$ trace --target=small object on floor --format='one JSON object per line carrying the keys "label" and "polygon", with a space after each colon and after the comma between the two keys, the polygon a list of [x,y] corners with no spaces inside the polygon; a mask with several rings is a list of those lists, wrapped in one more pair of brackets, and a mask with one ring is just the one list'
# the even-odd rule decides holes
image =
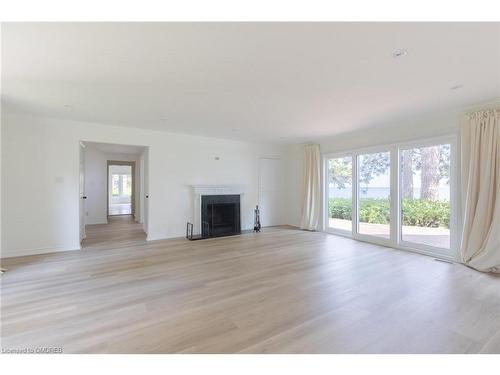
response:
{"label": "small object on floor", "polygon": [[194,225],[192,223],[188,222],[187,221],[186,234],[186,238],[190,240],[193,240],[193,229]]}
{"label": "small object on floor", "polygon": [[2,274],[6,272],[8,270],[6,269],[2,269],[4,268],[0,269],[0,274]]}
{"label": "small object on floor", "polygon": [[261,228],[260,217],[260,210],[258,205],[256,205],[256,207],[254,211],[255,212],[254,227],[254,231],[256,232],[260,232]]}

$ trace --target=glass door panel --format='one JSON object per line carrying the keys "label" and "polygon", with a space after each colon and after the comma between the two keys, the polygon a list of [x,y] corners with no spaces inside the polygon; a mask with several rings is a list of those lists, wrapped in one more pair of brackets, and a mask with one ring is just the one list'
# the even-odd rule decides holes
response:
{"label": "glass door panel", "polygon": [[389,150],[386,152],[381,152],[358,155],[358,233],[360,234],[390,239],[391,203],[391,186],[390,169],[391,163]]}
{"label": "glass door panel", "polygon": [[400,221],[401,225],[401,241],[446,249],[450,249],[450,177],[451,144],[443,144],[428,147],[416,147],[408,149],[402,149],[400,155],[401,176],[400,181],[401,203]]}
{"label": "glass door panel", "polygon": [[328,189],[327,190],[327,206],[328,218],[327,227],[332,229],[352,232],[352,156],[344,156],[346,157],[332,158],[327,160]]}

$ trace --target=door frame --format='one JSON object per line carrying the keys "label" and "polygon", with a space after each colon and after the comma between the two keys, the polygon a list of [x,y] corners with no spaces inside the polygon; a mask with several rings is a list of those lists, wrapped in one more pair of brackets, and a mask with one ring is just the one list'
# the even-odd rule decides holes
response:
{"label": "door frame", "polygon": [[131,215],[135,218],[135,184],[136,180],[135,171],[135,167],[136,161],[127,161],[107,160],[107,167],[106,165],[107,170],[106,177],[107,175],[106,202],[106,207],[107,217],[109,217],[109,181],[110,177],[109,172],[109,167],[114,165],[117,166],[131,166],[131,174],[132,178],[131,187]]}
{"label": "door frame", "polygon": [[[400,248],[421,253],[428,255],[437,256],[451,260],[460,260],[458,251],[459,243],[459,238],[458,231],[460,223],[459,191],[458,170],[458,137],[455,135],[448,135],[401,143],[398,146],[398,197],[397,201],[398,219],[398,244]],[[401,205],[402,190],[401,178],[402,178],[399,165],[401,163],[402,151],[411,148],[415,148],[441,145],[444,144],[450,144],[451,148],[450,153],[450,227],[450,248],[446,249],[428,245],[415,243],[402,240],[401,219],[402,214]]]}
{"label": "door frame", "polygon": [[[397,146],[394,144],[387,145],[373,146],[337,153],[327,153],[323,154],[323,183],[323,222],[325,232],[346,236],[364,242],[373,243],[379,245],[393,247],[397,247],[396,233],[397,227],[392,223],[397,223],[397,208],[395,201],[394,181],[397,177],[397,163],[395,155],[397,155]],[[359,192],[358,190],[359,180],[358,159],[359,155],[368,154],[379,152],[390,152],[390,164],[389,168],[390,174],[390,238],[388,239],[380,237],[359,233],[359,225],[358,221],[359,211]],[[344,157],[348,156],[352,158],[352,227],[351,231],[342,230],[329,227],[328,216],[328,199],[329,195],[328,184],[328,159]]]}
{"label": "door frame", "polygon": [[[353,221],[353,226],[355,230],[353,233],[353,238],[361,241],[374,243],[380,245],[393,247],[397,246],[397,237],[396,233],[397,229],[397,208],[395,204],[395,200],[397,187],[395,188],[394,182],[397,181],[397,166],[396,161],[397,149],[396,145],[383,145],[373,147],[365,148],[358,150],[353,153],[355,160],[355,169],[353,169],[353,189],[355,193],[355,214],[356,222]],[[381,153],[383,152],[388,152],[390,159],[389,171],[390,175],[389,183],[390,205],[390,216],[389,231],[390,237],[388,238],[365,234],[360,233],[359,230],[359,179],[358,156],[366,154]]]}
{"label": "door frame", "polygon": [[322,209],[323,215],[323,230],[330,233],[351,237],[355,231],[355,225],[357,218],[357,209],[351,213],[352,218],[351,231],[341,229],[332,227],[329,227],[329,179],[328,160],[347,157],[351,157],[352,166],[351,177],[352,181],[351,186],[352,191],[351,196],[351,202],[354,202],[356,196],[355,191],[354,177],[356,157],[353,152],[342,152],[336,153],[323,154],[322,159],[323,173],[322,184],[323,188],[322,195],[324,204]]}
{"label": "door frame", "polygon": [[[79,143],[79,244],[81,245],[83,241],[86,237],[86,210],[85,181],[86,168],[85,163],[85,150],[86,146],[81,140]],[[82,179],[82,174],[83,176],[83,182]]]}

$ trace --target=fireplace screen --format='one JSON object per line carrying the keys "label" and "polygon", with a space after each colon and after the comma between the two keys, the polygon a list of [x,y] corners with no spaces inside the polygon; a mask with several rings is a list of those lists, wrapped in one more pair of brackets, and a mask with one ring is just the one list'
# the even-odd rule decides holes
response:
{"label": "fireplace screen", "polygon": [[201,207],[202,237],[211,237],[224,236],[238,234],[241,232],[240,221],[240,195],[208,195],[202,197]]}

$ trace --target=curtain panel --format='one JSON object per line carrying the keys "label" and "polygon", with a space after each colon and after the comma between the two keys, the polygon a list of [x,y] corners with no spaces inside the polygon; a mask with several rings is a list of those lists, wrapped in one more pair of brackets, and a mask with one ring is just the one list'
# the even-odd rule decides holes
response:
{"label": "curtain panel", "polygon": [[465,199],[464,216],[464,222],[461,245],[461,256],[464,263],[480,271],[500,273],[500,109],[475,112],[467,115],[462,126],[462,194]]}
{"label": "curtain panel", "polygon": [[320,148],[318,144],[312,144],[304,146],[304,161],[303,182],[302,193],[303,191],[302,202],[302,206],[301,229],[310,230],[317,230],[319,225],[321,206],[321,188],[320,184],[321,178],[321,161]]}

